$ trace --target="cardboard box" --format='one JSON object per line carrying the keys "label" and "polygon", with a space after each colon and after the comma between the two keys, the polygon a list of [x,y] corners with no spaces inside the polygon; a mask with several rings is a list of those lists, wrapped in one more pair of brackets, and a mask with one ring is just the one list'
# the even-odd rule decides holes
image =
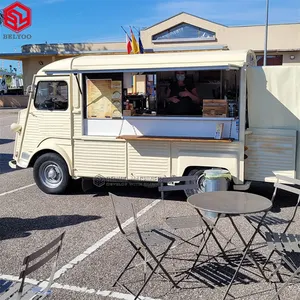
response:
{"label": "cardboard box", "polygon": [[131,116],[132,115],[132,111],[130,110],[123,110],[123,116]]}
{"label": "cardboard box", "polygon": [[221,100],[210,99],[207,99],[203,100],[203,117],[227,117],[228,115],[228,105],[227,100],[219,99]]}

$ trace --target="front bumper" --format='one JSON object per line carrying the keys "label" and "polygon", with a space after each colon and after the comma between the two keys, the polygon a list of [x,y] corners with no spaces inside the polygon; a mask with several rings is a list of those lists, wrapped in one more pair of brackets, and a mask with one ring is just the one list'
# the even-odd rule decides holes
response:
{"label": "front bumper", "polygon": [[15,169],[17,168],[17,164],[16,160],[10,160],[12,161],[8,161],[10,162],[8,163],[10,167],[10,168]]}

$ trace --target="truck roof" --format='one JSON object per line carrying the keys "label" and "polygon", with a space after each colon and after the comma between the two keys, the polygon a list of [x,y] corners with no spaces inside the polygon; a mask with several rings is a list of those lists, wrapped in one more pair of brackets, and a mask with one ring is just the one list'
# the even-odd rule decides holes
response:
{"label": "truck roof", "polygon": [[239,68],[248,63],[249,64],[256,65],[256,58],[254,52],[250,50],[233,51],[229,50],[224,51],[202,51],[192,52],[170,53],[164,53],[112,55],[87,55],[64,59],[51,63],[42,68],[37,75],[54,74],[84,73],[95,72],[114,72],[155,71],[182,69],[186,70],[197,69],[212,69]]}

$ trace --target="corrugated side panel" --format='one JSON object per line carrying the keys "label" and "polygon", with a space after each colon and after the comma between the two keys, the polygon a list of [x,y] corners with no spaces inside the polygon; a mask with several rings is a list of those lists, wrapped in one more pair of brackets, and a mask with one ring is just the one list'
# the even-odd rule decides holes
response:
{"label": "corrugated side panel", "polygon": [[75,172],[76,176],[89,177],[101,176],[105,177],[116,178],[126,178],[126,142],[104,141],[94,141],[74,140],[74,164]]}
{"label": "corrugated side panel", "polygon": [[284,175],[290,177],[295,178],[296,172],[296,136],[297,132],[293,130],[265,129],[250,129],[253,133],[247,136],[246,145],[248,149],[246,153],[248,157],[245,161],[245,179],[248,180],[264,181],[269,182],[275,182],[276,178],[276,174]]}
{"label": "corrugated side panel", "polygon": [[155,178],[163,176],[170,176],[170,143],[166,142],[148,141],[150,142],[145,141],[139,142],[130,141],[127,145],[128,145],[128,179],[147,180],[155,180]]}
{"label": "corrugated side panel", "polygon": [[77,137],[81,137],[82,135],[82,118],[81,114],[75,114],[73,115],[74,121],[74,136]]}
{"label": "corrugated side panel", "polygon": [[180,151],[188,150],[203,151],[208,151],[212,152],[215,151],[219,152],[224,153],[224,151],[229,152],[234,152],[238,151],[239,147],[239,143],[233,143],[235,142],[229,143],[225,143],[219,142],[221,143],[214,142],[216,143],[204,142],[178,142],[174,142],[172,148],[176,148]]}
{"label": "corrugated side panel", "polygon": [[190,166],[207,167],[217,167],[224,168],[228,169],[233,176],[240,179],[242,170],[240,168],[240,142],[225,143],[219,142],[212,143],[198,142],[178,142],[172,144],[172,174],[175,175],[181,176],[186,168]]}
{"label": "corrugated side panel", "polygon": [[29,116],[26,128],[26,133],[24,137],[24,140],[22,152],[30,152],[35,150],[42,140],[49,138],[61,138],[70,139],[70,118],[68,112],[62,112],[34,111],[35,116],[29,115]]}

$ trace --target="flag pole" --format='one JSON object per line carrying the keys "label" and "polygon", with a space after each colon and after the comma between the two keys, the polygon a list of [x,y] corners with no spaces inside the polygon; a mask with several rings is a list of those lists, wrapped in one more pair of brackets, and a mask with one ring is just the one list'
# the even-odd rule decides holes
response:
{"label": "flag pole", "polygon": [[140,36],[140,30],[139,30],[134,26],[132,27],[135,29],[139,36]]}
{"label": "flag pole", "polygon": [[264,56],[264,66],[266,66],[267,62],[267,52],[268,36],[268,27],[269,11],[269,0],[266,0],[266,17],[265,34],[265,39]]}
{"label": "flag pole", "polygon": [[131,42],[131,39],[129,35],[125,29],[124,29],[122,25],[121,27],[125,33],[125,35],[126,33],[129,38]]}

